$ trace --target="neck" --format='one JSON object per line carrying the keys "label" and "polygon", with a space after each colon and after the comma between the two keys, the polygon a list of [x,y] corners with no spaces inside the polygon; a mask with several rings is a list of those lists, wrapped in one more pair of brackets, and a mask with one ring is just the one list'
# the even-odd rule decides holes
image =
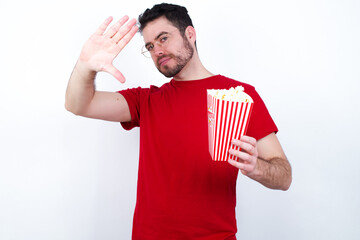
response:
{"label": "neck", "polygon": [[207,78],[215,75],[213,74],[206,69],[201,62],[197,53],[196,51],[191,59],[178,74],[173,77],[174,80],[180,81],[184,81],[197,80]]}

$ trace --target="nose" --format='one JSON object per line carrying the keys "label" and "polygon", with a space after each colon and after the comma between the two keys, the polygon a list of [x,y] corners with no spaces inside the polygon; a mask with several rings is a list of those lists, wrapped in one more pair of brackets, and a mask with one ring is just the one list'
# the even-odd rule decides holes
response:
{"label": "nose", "polygon": [[155,44],[154,47],[153,51],[155,56],[160,56],[164,54],[164,52],[163,47],[157,44]]}

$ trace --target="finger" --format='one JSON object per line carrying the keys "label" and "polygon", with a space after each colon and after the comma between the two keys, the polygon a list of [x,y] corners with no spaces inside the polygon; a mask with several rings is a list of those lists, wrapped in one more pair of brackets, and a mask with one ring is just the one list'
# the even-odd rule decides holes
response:
{"label": "finger", "polygon": [[105,72],[107,72],[113,76],[119,81],[122,83],[123,83],[125,82],[125,78],[121,72],[116,68],[112,65],[109,66],[104,69]]}
{"label": "finger", "polygon": [[126,25],[121,27],[118,31],[112,38],[117,44],[125,35],[131,31],[136,23],[136,21],[135,19],[131,19]]}
{"label": "finger", "polygon": [[133,26],[131,30],[121,39],[117,45],[118,46],[120,50],[124,48],[130,41],[138,31],[138,27],[137,26]]}
{"label": "finger", "polygon": [[112,16],[111,16],[107,18],[99,27],[96,31],[95,33],[96,35],[100,35],[104,34],[104,33],[111,22],[112,22],[113,18]]}
{"label": "finger", "polygon": [[228,159],[228,163],[233,166],[239,169],[242,173],[246,175],[251,169],[251,165],[249,165],[244,163],[238,162],[234,160],[230,159]]}
{"label": "finger", "polygon": [[105,36],[109,37],[109,38],[113,37],[124,24],[125,23],[128,21],[129,17],[128,16],[124,16],[111,27],[109,29],[105,34]]}
{"label": "finger", "polygon": [[257,153],[256,146],[256,140],[255,143],[251,142],[251,143],[242,141],[244,140],[243,139],[242,137],[241,140],[239,140],[233,139],[232,142],[233,145],[240,147],[240,149],[241,149],[252,155],[255,155]]}
{"label": "finger", "polygon": [[255,138],[249,136],[243,135],[243,137],[242,135],[240,139],[242,142],[246,142],[250,144],[255,146],[257,142]]}
{"label": "finger", "polygon": [[252,163],[255,161],[255,158],[251,155],[247,153],[232,149],[230,149],[229,151],[229,155],[230,154],[234,156],[239,158],[240,160],[241,161],[246,162],[251,164]]}

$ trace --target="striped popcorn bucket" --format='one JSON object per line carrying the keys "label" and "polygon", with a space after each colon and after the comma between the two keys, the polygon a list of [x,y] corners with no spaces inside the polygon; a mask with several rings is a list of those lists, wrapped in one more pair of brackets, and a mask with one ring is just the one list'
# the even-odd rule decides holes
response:
{"label": "striped popcorn bucket", "polygon": [[208,122],[208,138],[210,155],[214,161],[227,161],[228,158],[238,161],[238,157],[230,156],[228,152],[230,148],[239,150],[241,149],[230,144],[232,139],[240,139],[241,136],[245,135],[249,122],[250,117],[253,106],[253,102],[237,102],[218,99],[209,94],[209,91],[207,94]]}

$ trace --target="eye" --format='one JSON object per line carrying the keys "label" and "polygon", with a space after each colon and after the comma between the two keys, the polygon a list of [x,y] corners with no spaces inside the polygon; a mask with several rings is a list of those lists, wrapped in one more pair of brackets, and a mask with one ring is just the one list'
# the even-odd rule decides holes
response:
{"label": "eye", "polygon": [[160,43],[163,43],[167,41],[168,40],[168,36],[166,35],[162,37],[161,36]]}
{"label": "eye", "polygon": [[149,52],[153,50],[154,46],[153,44],[150,44],[146,46],[146,48]]}

